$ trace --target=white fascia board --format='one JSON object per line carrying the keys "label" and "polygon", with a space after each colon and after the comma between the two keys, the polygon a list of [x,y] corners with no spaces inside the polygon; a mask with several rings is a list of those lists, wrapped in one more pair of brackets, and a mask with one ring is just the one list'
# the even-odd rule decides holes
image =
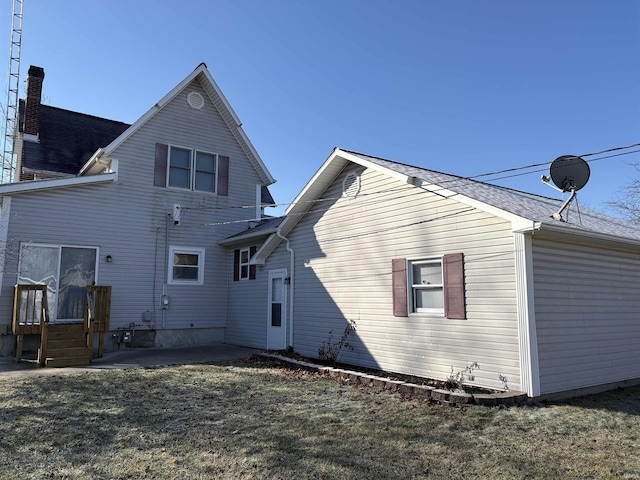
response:
{"label": "white fascia board", "polygon": [[332,182],[339,171],[341,171],[348,162],[363,166],[383,173],[404,183],[413,183],[413,177],[408,176],[381,166],[345,151],[335,147],[332,153],[317,171],[286,210],[285,214],[298,213],[309,209],[312,202],[317,199],[318,195],[316,192],[319,190],[324,191],[328,185]]}
{"label": "white fascia board", "polygon": [[206,66],[203,62],[192,72],[172,89],[161,99],[126,130],[108,145],[104,149],[104,154],[109,155],[151,118],[168,103],[174,98],[203,71],[206,71]]}
{"label": "white fascia board", "polygon": [[[561,234],[567,236],[567,235],[587,238],[593,240],[636,246],[640,246],[640,240],[613,235],[594,232],[567,227],[560,225],[554,225],[542,223],[538,223],[535,230]],[[524,229],[517,232],[525,232],[528,231]]]}
{"label": "white fascia board", "polygon": [[387,168],[340,149],[336,149],[333,154],[338,155],[348,161],[385,174],[404,183],[415,184],[415,178]]}
{"label": "white fascia board", "polygon": [[244,131],[241,125],[237,125],[236,129],[239,135],[242,139],[246,145],[252,156],[254,157],[256,162],[263,171],[263,180],[265,180],[265,185],[270,185],[275,183],[276,181],[262,160],[260,156],[255,148]]}
{"label": "white fascia board", "polygon": [[433,184],[427,183],[415,177],[413,184],[421,189],[435,193],[441,197],[453,199],[462,203],[510,222],[512,225],[512,232],[518,232],[536,229],[536,222],[532,220],[513,214],[504,210],[445,188],[437,184]]}
{"label": "white fascia board", "polygon": [[104,155],[104,150],[100,147],[90,158],[83,166],[79,171],[78,176],[83,176],[88,173],[91,174],[90,170],[97,164],[99,159]]}
{"label": "white fascia board", "polygon": [[245,144],[250,156],[253,156],[256,162],[262,170],[262,176],[267,186],[276,182],[242,128],[242,123],[213,78],[203,62],[198,67],[170,91],[150,109],[135,122],[124,132],[104,148],[104,155],[108,156],[164,107],[168,103],[172,100],[200,75],[202,74],[222,103],[235,123],[235,129],[242,140]]}
{"label": "white fascia board", "polygon": [[0,185],[0,195],[9,195],[33,192],[43,190],[62,188],[84,185],[112,182],[117,180],[117,173],[105,174],[88,176],[54,179],[36,180],[19,182],[8,184]]}
{"label": "white fascia board", "polygon": [[253,232],[242,235],[239,235],[235,237],[229,238],[224,239],[218,242],[219,245],[226,247],[230,247],[241,244],[245,243],[250,240],[272,234],[276,232],[278,228],[273,228],[268,230],[263,230],[253,233]]}
{"label": "white fascia board", "polygon": [[256,162],[262,170],[262,176],[266,185],[271,185],[276,181],[269,171],[255,148],[242,128],[242,123],[215,80],[204,64],[200,64],[202,68],[197,73],[202,73],[232,118],[235,124],[235,129],[248,150],[250,155],[253,156]]}
{"label": "white fascia board", "polygon": [[258,249],[250,261],[250,264],[264,266],[266,262],[266,260],[275,249],[279,245],[282,240],[276,233],[272,233],[268,238]]}

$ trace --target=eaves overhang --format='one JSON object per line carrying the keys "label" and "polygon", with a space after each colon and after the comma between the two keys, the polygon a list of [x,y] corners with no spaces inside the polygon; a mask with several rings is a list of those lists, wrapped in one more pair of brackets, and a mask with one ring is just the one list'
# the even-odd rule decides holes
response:
{"label": "eaves overhang", "polygon": [[34,192],[38,191],[65,188],[84,185],[98,184],[112,182],[117,180],[117,173],[104,174],[88,176],[65,178],[49,179],[25,181],[0,185],[0,196],[11,195]]}
{"label": "eaves overhang", "polygon": [[256,232],[249,232],[245,234],[238,235],[224,239],[218,242],[218,244],[224,247],[233,247],[239,245],[245,244],[253,240],[268,236],[277,232],[277,227],[273,227],[275,228],[265,230],[261,230]]}
{"label": "eaves overhang", "polygon": [[535,233],[536,232],[556,234],[561,235],[566,238],[566,236],[583,238],[588,240],[604,242],[630,246],[635,247],[640,247],[640,239],[622,237],[618,235],[608,234],[581,229],[575,227],[559,225],[554,225],[542,222],[536,222],[533,228],[524,228],[513,231],[517,233]]}

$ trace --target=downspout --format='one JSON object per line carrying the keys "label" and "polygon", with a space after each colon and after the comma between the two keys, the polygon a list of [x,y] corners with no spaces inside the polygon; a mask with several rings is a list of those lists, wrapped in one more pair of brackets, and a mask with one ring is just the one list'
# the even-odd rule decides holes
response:
{"label": "downspout", "polygon": [[[165,246],[164,273],[163,292],[162,291],[163,298],[167,294],[168,278],[168,269],[169,237],[169,220],[172,214],[170,213],[166,215],[165,230]],[[166,329],[166,308],[161,308],[162,314],[162,329]]]}
{"label": "downspout", "polygon": [[290,255],[291,259],[290,264],[289,282],[290,288],[289,317],[290,321],[289,338],[289,346],[293,348],[293,337],[294,315],[294,287],[295,283],[294,278],[294,251],[290,245],[290,240],[281,234],[280,227],[276,232],[277,236],[282,240],[286,241],[286,248]]}

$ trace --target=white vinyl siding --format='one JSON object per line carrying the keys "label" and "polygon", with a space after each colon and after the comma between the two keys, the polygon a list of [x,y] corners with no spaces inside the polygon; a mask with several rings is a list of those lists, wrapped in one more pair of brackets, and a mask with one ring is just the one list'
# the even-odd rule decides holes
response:
{"label": "white vinyl siding", "polygon": [[[405,184],[372,170],[362,172],[360,194],[355,198],[341,198],[344,173],[339,175],[323,195],[326,201],[319,202],[288,235],[296,254],[294,325],[294,349],[302,354],[315,357],[322,342],[326,341],[330,330],[339,338],[348,320],[355,321],[357,326],[349,341],[357,348],[352,352],[344,350],[342,360],[354,364],[409,374],[445,379],[453,368],[457,371],[476,361],[481,369],[475,372],[475,384],[498,388],[504,387],[498,376],[507,377],[509,389],[520,389],[519,350],[513,236],[510,223],[476,209]],[[451,252],[463,252],[465,261],[466,305],[467,320],[460,322],[444,318],[442,314],[416,313],[406,317],[393,317],[391,263],[394,258],[420,259],[437,258]]]}
{"label": "white vinyl siding", "polygon": [[[7,234],[10,252],[6,271],[16,272],[18,253],[15,246],[21,241],[57,244],[96,245],[101,251],[98,284],[112,286],[111,329],[126,327],[133,322],[140,325],[143,312],[151,311],[153,319],[142,327],[173,330],[222,329],[226,326],[227,290],[230,274],[227,268],[227,250],[218,245],[219,241],[239,231],[243,225],[235,222],[252,219],[255,211],[228,207],[235,205],[251,205],[255,203],[256,184],[261,182],[259,176],[198,81],[194,81],[114,152],[113,157],[119,160],[118,182],[100,185],[82,186],[12,196],[10,222]],[[155,146],[158,142],[173,145],[187,145],[198,151],[223,153],[229,157],[229,196],[209,195],[184,189],[154,188],[154,168]],[[165,245],[197,245],[205,250],[206,261],[203,280],[205,288],[168,285],[167,292],[172,299],[169,308],[162,313],[159,305],[168,270],[168,249]],[[15,276],[4,274],[0,301],[0,315],[10,319]],[[186,91],[198,91],[205,97],[205,106],[200,110],[194,110],[187,105]],[[169,221],[168,215],[177,202],[185,213],[178,227]],[[106,255],[112,255],[112,262],[108,264],[103,260]]]}
{"label": "white vinyl siding", "polygon": [[[269,300],[268,295],[268,271],[278,268],[288,268],[290,264],[290,256],[283,244],[278,247],[269,258],[266,265],[257,267],[256,280],[229,282],[228,320],[225,335],[225,343],[263,349],[267,348],[267,328]],[[233,251],[227,253],[229,271],[233,272]],[[289,334],[290,322],[287,320],[287,339]],[[289,310],[283,314],[289,319]]]}
{"label": "white vinyl siding", "polygon": [[533,253],[536,321],[541,390],[542,394],[574,389],[640,377],[640,351],[640,258],[638,254],[546,240],[533,236]]}

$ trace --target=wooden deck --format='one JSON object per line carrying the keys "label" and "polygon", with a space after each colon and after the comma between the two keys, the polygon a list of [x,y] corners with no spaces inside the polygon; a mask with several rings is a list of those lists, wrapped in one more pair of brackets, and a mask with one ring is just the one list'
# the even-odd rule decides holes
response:
{"label": "wooden deck", "polygon": [[60,323],[50,321],[47,297],[47,287],[43,285],[15,285],[12,329],[16,338],[15,351],[16,362],[21,360],[24,335],[40,335],[40,344],[38,352],[39,365],[55,367],[90,364],[93,357],[93,342],[94,332],[99,334],[98,358],[103,356],[104,336],[109,329],[111,296],[111,286],[87,286],[83,321]]}

